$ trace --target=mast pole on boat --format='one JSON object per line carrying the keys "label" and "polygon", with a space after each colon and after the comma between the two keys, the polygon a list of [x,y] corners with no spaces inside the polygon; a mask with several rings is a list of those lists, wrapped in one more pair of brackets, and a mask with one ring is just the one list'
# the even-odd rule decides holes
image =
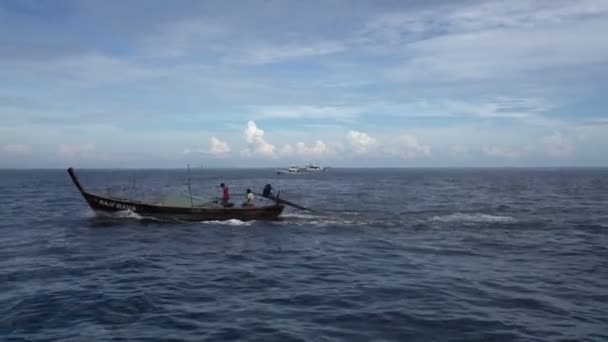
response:
{"label": "mast pole on boat", "polygon": [[188,187],[190,200],[191,204],[191,208],[193,208],[193,200],[191,191],[190,178],[190,166],[188,163]]}

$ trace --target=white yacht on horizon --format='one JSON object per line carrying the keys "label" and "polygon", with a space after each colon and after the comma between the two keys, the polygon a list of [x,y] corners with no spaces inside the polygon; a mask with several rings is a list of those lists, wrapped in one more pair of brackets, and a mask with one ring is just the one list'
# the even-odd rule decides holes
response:
{"label": "white yacht on horizon", "polygon": [[290,166],[286,169],[279,169],[275,170],[277,174],[293,174],[300,175],[312,173],[321,171],[325,171],[329,168],[327,167],[322,167],[318,165],[312,164],[314,163],[306,163],[303,168],[297,165],[292,165]]}

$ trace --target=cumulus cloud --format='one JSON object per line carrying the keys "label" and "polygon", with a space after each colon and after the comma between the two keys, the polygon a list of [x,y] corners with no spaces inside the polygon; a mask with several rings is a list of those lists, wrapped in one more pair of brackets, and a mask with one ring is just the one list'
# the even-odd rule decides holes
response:
{"label": "cumulus cloud", "polygon": [[280,152],[280,155],[283,156],[289,157],[293,155],[295,150],[294,149],[290,144],[285,144],[287,145],[284,145]]}
{"label": "cumulus cloud", "polygon": [[320,158],[326,156],[330,154],[330,150],[326,144],[322,140],[317,140],[313,146],[307,146],[302,142],[297,143],[296,148],[299,155],[305,156],[316,157]]}
{"label": "cumulus cloud", "polygon": [[352,130],[347,133],[346,139],[354,149],[356,153],[360,154],[364,154],[368,152],[376,144],[376,140],[366,133]]}
{"label": "cumulus cloud", "polygon": [[209,153],[214,156],[219,157],[224,157],[228,156],[231,150],[227,142],[221,140],[215,137],[211,137],[210,142],[210,146]]}
{"label": "cumulus cloud", "polygon": [[13,154],[25,154],[29,152],[31,150],[29,146],[22,144],[10,144],[3,146],[2,150],[5,152]]}
{"label": "cumulus cloud", "polygon": [[551,136],[544,138],[544,143],[550,155],[557,157],[566,157],[571,155],[573,151],[573,146],[571,142],[567,139],[559,132],[554,132]]}
{"label": "cumulus cloud", "polygon": [[423,144],[419,142],[417,137],[413,135],[403,135],[398,139],[396,147],[393,149],[393,153],[399,157],[405,160],[410,160],[419,158],[424,157],[431,157],[431,150],[430,146]]}
{"label": "cumulus cloud", "polygon": [[90,152],[94,151],[94,145],[89,143],[90,144],[59,144],[57,154],[59,157],[68,158],[84,158],[88,157]]}
{"label": "cumulus cloud", "polygon": [[287,144],[282,147],[279,154],[284,157],[291,157],[295,156],[321,158],[326,157],[334,153],[333,149],[330,148],[326,143],[321,140],[317,140],[313,145],[308,146],[303,142],[299,142],[292,146],[291,144]]}
{"label": "cumulus cloud", "polygon": [[215,137],[211,137],[209,140],[209,148],[185,148],[183,152],[185,154],[192,154],[196,153],[206,155],[210,155],[216,158],[223,158],[228,157],[231,151],[229,146],[227,142],[221,140]]}
{"label": "cumulus cloud", "polygon": [[269,158],[276,158],[275,146],[269,143],[265,139],[264,134],[265,134],[263,130],[258,128],[255,122],[250,120],[248,121],[246,129],[244,131],[244,137],[246,141],[250,146],[246,154],[254,155],[258,155]]}

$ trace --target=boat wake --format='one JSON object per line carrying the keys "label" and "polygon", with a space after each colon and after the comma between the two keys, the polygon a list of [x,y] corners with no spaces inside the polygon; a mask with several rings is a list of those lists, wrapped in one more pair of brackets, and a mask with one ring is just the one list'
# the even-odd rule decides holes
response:
{"label": "boat wake", "polygon": [[283,213],[281,216],[282,218],[287,219],[318,219],[319,217],[320,216],[309,214],[299,213],[293,212],[289,212],[291,213]]}
{"label": "boat wake", "polygon": [[342,227],[347,226],[360,226],[369,223],[362,220],[358,220],[348,217],[344,217],[322,214],[311,214],[291,212],[282,214],[281,219],[284,224],[299,226],[325,227],[330,226]]}
{"label": "boat wake", "polygon": [[434,222],[451,223],[515,223],[518,221],[514,218],[509,216],[504,216],[492,215],[480,213],[454,213],[448,215],[438,216],[434,216],[429,220]]}
{"label": "boat wake", "polygon": [[[100,212],[92,214],[96,217],[114,219],[130,219],[142,221],[145,220],[149,220],[163,222],[175,222],[194,223],[189,221],[172,220],[152,217],[142,216],[132,211],[126,210],[124,211],[119,211],[111,213],[105,212]],[[252,225],[254,221],[243,221],[236,219],[223,220],[225,221],[217,220],[205,221],[201,221],[198,223],[209,224],[235,226],[248,226]]]}
{"label": "boat wake", "polygon": [[154,218],[150,218],[144,217],[130,210],[126,210],[122,211],[111,212],[97,211],[93,211],[91,215],[93,217],[101,218],[118,219],[130,219],[141,220],[148,219],[152,219]]}
{"label": "boat wake", "polygon": [[[238,227],[246,227],[254,225],[257,221],[244,221],[236,219],[222,220],[198,221],[200,222],[173,220],[144,216],[129,210],[115,212],[93,211],[87,211],[86,216],[90,218],[106,219],[119,221],[124,220],[149,221],[195,223],[207,225],[220,225]],[[322,215],[318,215],[292,212],[281,215],[279,220],[281,224],[285,224],[299,226],[313,226],[317,227],[336,226],[356,226],[362,224],[362,222],[336,217],[329,217]]]}
{"label": "boat wake", "polygon": [[236,219],[228,219],[230,220],[219,221],[221,220],[206,221],[202,221],[199,223],[208,224],[234,226],[250,226],[256,221],[243,221]]}

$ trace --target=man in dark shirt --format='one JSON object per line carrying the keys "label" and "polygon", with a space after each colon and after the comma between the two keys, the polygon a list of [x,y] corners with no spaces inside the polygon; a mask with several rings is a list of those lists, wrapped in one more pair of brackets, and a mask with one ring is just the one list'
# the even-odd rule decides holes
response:
{"label": "man in dark shirt", "polygon": [[274,197],[273,190],[272,186],[270,184],[266,184],[266,186],[264,187],[262,195],[265,197],[270,198]]}

